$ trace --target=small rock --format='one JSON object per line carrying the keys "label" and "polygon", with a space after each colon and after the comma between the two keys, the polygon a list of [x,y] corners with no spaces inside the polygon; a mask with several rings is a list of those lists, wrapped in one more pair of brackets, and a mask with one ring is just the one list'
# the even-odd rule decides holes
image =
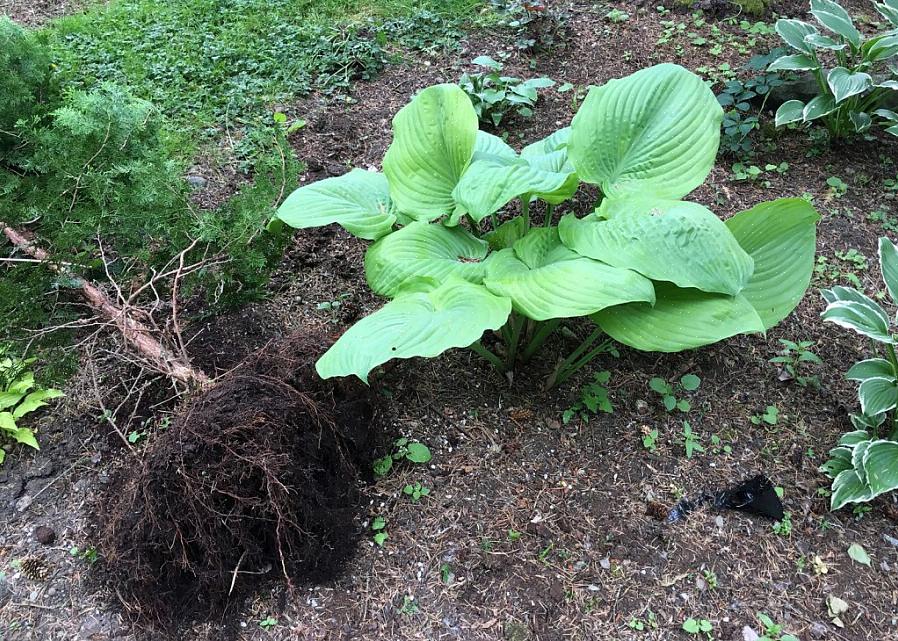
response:
{"label": "small rock", "polygon": [[828,626],[820,622],[813,622],[809,629],[809,633],[811,638],[818,639],[824,639],[828,637],[829,633]]}
{"label": "small rock", "polygon": [[0,572],[0,606],[4,606],[9,599],[12,592],[10,588],[5,574]]}
{"label": "small rock", "polygon": [[54,587],[50,587],[47,592],[48,596],[50,596],[51,597],[56,595],[57,593],[57,589]]}
{"label": "small rock", "polygon": [[195,190],[203,189],[207,184],[207,180],[203,176],[197,175],[187,175],[185,179],[192,189],[197,189]]}
{"label": "small rock", "polygon": [[714,519],[715,526],[721,530],[724,526],[724,518],[720,515],[716,515]]}
{"label": "small rock", "polygon": [[889,535],[884,533],[882,536],[883,536],[884,541],[893,546],[898,547],[898,539],[895,538]]}
{"label": "small rock", "polygon": [[38,590],[34,590],[30,592],[29,596],[29,600],[33,602],[38,600],[39,596],[39,592]]}
{"label": "small rock", "polygon": [[33,501],[33,498],[29,495],[26,494],[16,501],[15,505],[15,509],[19,512],[23,512],[29,508]]}
{"label": "small rock", "polygon": [[47,526],[38,526],[34,531],[34,537],[41,545],[52,545],[56,539],[56,534],[54,530]]}
{"label": "small rock", "polygon": [[606,557],[606,558],[601,559],[599,562],[601,568],[606,570],[610,569],[611,566],[610,559]]}
{"label": "small rock", "polygon": [[741,641],[758,641],[760,637],[750,626],[744,626],[742,630],[741,637]]}

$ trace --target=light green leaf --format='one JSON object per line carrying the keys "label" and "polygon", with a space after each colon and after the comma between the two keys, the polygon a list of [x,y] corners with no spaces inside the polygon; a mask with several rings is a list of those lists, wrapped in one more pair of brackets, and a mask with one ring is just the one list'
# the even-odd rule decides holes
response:
{"label": "light green leaf", "polygon": [[616,197],[628,194],[649,194],[658,198],[677,199],[683,197],[702,183],[715,162],[723,112],[714,95],[701,78],[677,65],[661,64],[637,72],[625,78],[612,80],[601,86],[592,88],[572,122],[568,153],[580,179],[600,186],[606,196]]}
{"label": "light green leaf", "polygon": [[452,275],[477,283],[482,282],[485,260],[488,250],[488,243],[475,237],[461,227],[447,227],[443,225],[416,221],[374,243],[365,254],[366,281],[374,292],[389,297],[395,295],[407,280],[417,277],[429,277],[441,282]]}
{"label": "light green leaf", "polygon": [[845,376],[847,380],[862,381],[872,378],[894,378],[895,374],[889,361],[881,358],[874,358],[857,362],[846,372]]}
{"label": "light green leaf", "polygon": [[421,464],[429,462],[431,459],[431,453],[428,447],[422,443],[418,442],[413,442],[408,444],[406,448],[407,450],[406,458],[411,462]]}
{"label": "light green leaf", "polygon": [[789,100],[780,105],[775,116],[775,126],[778,127],[794,122],[803,120],[803,113],[806,105],[801,101],[797,100]]}
{"label": "light green leaf", "polygon": [[21,403],[17,406],[13,412],[13,418],[18,419],[35,410],[48,404],[44,401],[65,396],[61,391],[53,389],[39,390],[27,395]]}
{"label": "light green leaf", "polygon": [[25,445],[37,450],[41,449],[32,430],[27,428],[17,428],[9,433],[10,437],[17,442]]}
{"label": "light green leaf", "polygon": [[780,57],[768,66],[768,72],[781,71],[799,71],[817,69],[820,65],[812,58],[805,54],[794,54]]}
{"label": "light green leaf", "polygon": [[549,154],[566,148],[570,139],[571,133],[571,127],[566,127],[556,131],[548,137],[528,145],[522,149],[521,156],[527,158]]}
{"label": "light green leaf", "polygon": [[25,393],[0,392],[0,410],[4,410],[17,404],[25,397]]}
{"label": "light green leaf", "polygon": [[820,217],[811,205],[802,199],[786,198],[759,204],[728,219],[725,224],[740,245],[754,260],[754,271],[741,294],[755,307],[766,328],[773,327],[793,310],[804,295],[811,280],[816,248],[816,224]]}
{"label": "light green leaf", "polygon": [[872,63],[891,58],[898,55],[898,33],[886,34],[873,38],[864,44],[865,58]]}
{"label": "light green leaf", "polygon": [[525,237],[515,243],[514,249],[501,250],[489,264],[483,284],[493,292],[510,298],[515,309],[531,319],[538,320],[584,316],[610,306],[633,301],[654,302],[654,290],[651,281],[630,270],[617,268],[579,255],[562,245],[556,228],[537,228],[531,230]]}
{"label": "light green leaf", "polygon": [[355,375],[366,383],[369,371],[388,360],[396,358],[434,357],[453,347],[467,347],[479,339],[485,331],[498,329],[505,324],[511,311],[510,299],[496,296],[483,287],[457,278],[451,278],[431,290],[403,294],[349,328],[340,338],[316,363],[316,371],[323,378]]}
{"label": "light green leaf", "polygon": [[672,282],[680,287],[700,289],[704,291],[737,294],[747,283],[753,271],[753,260],[740,246],[727,227],[718,217],[700,204],[683,201],[641,201],[629,201],[621,206],[611,205],[604,211],[618,211],[608,221],[592,215],[579,220],[572,215],[565,216],[558,225],[562,242],[579,254],[619,267],[636,271],[651,279]]}
{"label": "light green leaf", "polygon": [[817,29],[813,25],[799,20],[785,19],[779,19],[775,25],[775,29],[785,42],[794,49],[805,54],[811,54],[814,48],[807,42],[807,37],[819,33]]}
{"label": "light green leaf", "polygon": [[474,151],[475,154],[481,154],[491,156],[498,156],[508,158],[515,158],[517,154],[514,149],[510,146],[501,138],[483,131],[478,130],[476,135]]}
{"label": "light green leaf", "polygon": [[866,478],[871,494],[875,496],[898,488],[898,442],[883,440],[878,440],[870,443],[865,453],[863,465],[866,471]]}
{"label": "light green leaf", "polygon": [[861,34],[854,26],[850,16],[840,5],[832,0],[810,0],[810,10],[812,14],[824,27],[846,39],[856,49],[860,47],[861,41]]}
{"label": "light green leaf", "polygon": [[887,378],[873,377],[865,380],[860,384],[858,392],[862,412],[867,415],[875,415],[895,408],[898,403],[898,387],[894,378]]}
{"label": "light green leaf", "polygon": [[893,25],[898,26],[898,1],[894,0],[885,0],[885,2],[875,2],[873,3],[879,13],[893,24]]}
{"label": "light green leaf", "polygon": [[482,237],[488,242],[491,249],[495,250],[499,250],[512,247],[515,243],[527,233],[528,229],[527,222],[523,216],[518,216],[501,224],[496,230],[487,233]]}
{"label": "light green leaf", "polygon": [[354,235],[364,239],[375,240],[389,233],[396,221],[392,208],[387,180],[382,174],[356,169],[341,176],[322,180],[299,188],[290,195],[278,209],[276,217],[292,227],[302,229],[336,223]]}
{"label": "light green leaf", "polygon": [[838,108],[833,97],[828,95],[820,95],[815,97],[805,105],[802,115],[803,120],[807,122],[826,116],[833,112]]}
{"label": "light green leaf", "polygon": [[856,543],[852,543],[847,550],[849,557],[856,562],[867,566],[871,566],[871,559],[863,547]]}
{"label": "light green leaf", "polygon": [[831,500],[831,510],[836,511],[848,503],[852,503],[868,501],[872,498],[868,487],[861,479],[858,474],[854,469],[849,469],[843,471],[838,474],[833,482]]}
{"label": "light green leaf", "polygon": [[680,289],[668,283],[655,283],[656,301],[654,307],[646,303],[631,303],[608,308],[592,315],[592,319],[610,336],[617,341],[643,351],[676,352],[714,343],[737,334],[753,332],[764,333],[764,325],[754,308],[745,297],[706,293],[695,289]]}
{"label": "light green leaf", "polygon": [[701,382],[701,378],[693,374],[687,374],[680,378],[680,382],[684,390],[689,391],[693,391],[697,390]]}
{"label": "light green leaf", "polygon": [[823,319],[849,329],[883,343],[895,344],[895,341],[889,332],[888,317],[880,305],[865,295],[851,288],[837,286],[827,290],[821,290],[821,294],[828,303],[827,307],[821,315]]}
{"label": "light green leaf", "polygon": [[468,96],[455,84],[443,84],[429,87],[420,92],[411,102],[400,110],[393,120],[394,138],[384,158],[383,169],[389,183],[391,198],[398,208],[414,218],[430,220],[453,212],[455,205],[452,192],[471,160],[477,138],[478,120]]}
{"label": "light green leaf", "polygon": [[840,42],[828,36],[816,33],[805,36],[805,42],[818,49],[822,49],[835,51],[839,51],[846,48],[848,46],[845,42]]}
{"label": "light green leaf", "polygon": [[898,249],[890,239],[886,237],[880,237],[878,246],[879,261],[883,277],[892,301],[898,303]]}
{"label": "light green leaf", "polygon": [[854,73],[843,67],[836,67],[829,72],[827,76],[827,82],[834,95],[837,104],[855,95],[861,94],[870,88],[873,84],[872,77],[868,74],[859,72]]}
{"label": "light green leaf", "polygon": [[5,461],[6,455],[6,451],[2,448],[0,448],[0,464],[1,464]]}
{"label": "light green leaf", "polygon": [[13,432],[18,429],[16,421],[13,416],[11,412],[0,412],[0,430],[4,430],[9,432]]}

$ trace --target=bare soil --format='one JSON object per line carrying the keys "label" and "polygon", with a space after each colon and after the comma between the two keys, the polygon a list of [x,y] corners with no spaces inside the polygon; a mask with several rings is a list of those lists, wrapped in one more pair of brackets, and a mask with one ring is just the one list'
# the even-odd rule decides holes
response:
{"label": "bare soil", "polygon": [[[757,613],[766,613],[802,640],[898,640],[898,503],[895,496],[880,497],[865,511],[828,512],[827,479],[817,470],[856,410],[856,391],[841,375],[868,350],[861,340],[818,319],[823,306],[817,290],[854,274],[870,293],[882,288],[875,262],[877,237],[896,233],[868,214],[898,217],[896,194],[883,186],[898,173],[898,141],[879,137],[839,147],[813,147],[806,132],[770,132],[752,164],[789,162],[787,173],[766,172],[761,180],[735,180],[730,159],[722,156],[705,185],[689,197],[727,217],[768,199],[809,194],[820,212],[818,251],[827,261],[795,313],[765,336],[741,336],[705,349],[673,355],[646,354],[625,349],[595,366],[610,370],[613,413],[563,424],[560,415],[576,401],[589,372],[548,394],[541,384],[557,358],[573,348],[573,340],[556,337],[529,370],[516,372],[512,384],[472,353],[456,350],[434,360],[402,361],[385,367],[372,386],[383,402],[386,436],[410,436],[428,444],[435,456],[428,466],[401,465],[383,480],[360,486],[368,502],[353,526],[360,536],[355,554],[337,576],[290,591],[276,576],[235,600],[236,621],[198,622],[179,639],[425,640],[440,639],[517,641],[687,639],[680,625],[688,616],[712,621],[714,639],[743,640],[745,625],[759,632]],[[127,623],[113,584],[87,580],[99,574],[82,552],[98,542],[91,533],[104,511],[89,511],[96,497],[124,489],[114,471],[136,460],[101,426],[87,366],[68,391],[70,400],[41,425],[41,453],[14,452],[0,472],[0,572],[0,639],[158,639]],[[307,167],[306,183],[356,167],[378,167],[390,139],[390,117],[423,86],[456,79],[466,61],[482,53],[509,52],[508,74],[522,76],[542,74],[577,85],[596,84],[666,60],[694,68],[708,63],[707,51],[678,41],[657,45],[663,20],[685,18],[619,4],[632,18],[617,25],[602,19],[609,7],[574,5],[566,47],[532,57],[516,51],[503,33],[474,34],[454,59],[408,58],[375,81],[356,85],[353,104],[332,104],[314,96],[286,108],[310,123],[290,141]],[[366,244],[335,228],[298,232],[271,286],[271,299],[204,324],[190,349],[211,374],[226,371],[269,338],[299,331],[336,337],[354,320],[382,304],[365,287],[362,260]],[[696,511],[683,523],[666,524],[658,518],[681,497],[724,487],[758,472],[782,488],[792,532],[776,534],[770,521],[736,512]],[[518,147],[567,124],[578,106],[574,93],[547,91],[532,119],[509,123],[509,142]],[[816,341],[821,389],[801,387],[768,362],[783,339]],[[674,380],[687,372],[703,378],[688,414],[666,412],[647,382],[655,375]],[[718,60],[738,67],[774,42],[765,35],[746,56],[729,46]],[[686,458],[681,433],[684,418],[700,436],[707,451]],[[134,372],[97,356],[105,381],[132,380]],[[841,628],[832,624],[826,608],[830,595],[850,604]],[[163,437],[156,419],[137,455],[145,461]],[[370,540],[370,521],[384,516],[389,537],[381,549]],[[31,556],[46,566],[45,580],[24,576],[20,561]],[[401,489],[417,481],[431,488],[431,495],[414,504]],[[862,545],[872,559],[870,567],[853,562],[846,552],[852,542]],[[749,421],[771,404],[781,413],[775,426]],[[48,524],[58,536],[50,546],[38,544],[31,532]],[[637,631],[627,624],[652,611],[658,627]],[[853,248],[867,258],[866,266],[852,265],[837,256]],[[641,438],[655,428],[660,434],[655,452],[644,449]],[[825,182],[836,175],[849,187],[840,195]],[[722,11],[719,27],[742,37]],[[581,211],[591,200],[582,193],[570,207]],[[320,309],[319,303],[338,300],[337,310]],[[268,631],[259,624],[269,616],[278,620]],[[573,322],[571,332],[583,334],[588,328]]]}

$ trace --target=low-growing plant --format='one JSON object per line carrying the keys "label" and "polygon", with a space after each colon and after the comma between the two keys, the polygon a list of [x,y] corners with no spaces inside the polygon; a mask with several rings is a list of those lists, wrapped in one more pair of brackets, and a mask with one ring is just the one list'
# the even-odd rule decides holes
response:
{"label": "low-growing plant", "polygon": [[810,349],[816,345],[816,341],[793,341],[786,339],[779,339],[782,348],[769,362],[781,367],[783,374],[782,378],[794,380],[798,384],[803,387],[811,386],[816,388],[820,387],[819,375],[807,373],[807,369],[814,365],[822,365],[822,360]]}
{"label": "low-growing plant", "polygon": [[772,528],[775,534],[779,536],[786,537],[791,535],[793,528],[790,512],[784,512],[783,518],[780,520],[773,523]]}
{"label": "low-growing plant", "polygon": [[[323,378],[354,375],[366,381],[371,370],[392,358],[433,357],[453,347],[468,347],[504,372],[529,361],[566,319],[589,317],[595,327],[579,347],[553,370],[551,384],[559,384],[611,347],[611,340],[645,351],[675,352],[710,344],[740,333],[764,332],[789,314],[804,294],[812,272],[818,214],[804,199],[784,199],[763,203],[723,221],[701,204],[680,200],[702,183],[715,163],[723,111],[702,79],[676,65],[662,64],[592,89],[570,125],[518,152],[497,137],[477,130],[478,118],[469,97],[456,85],[437,85],[421,91],[393,120],[394,138],[383,161],[384,173],[356,170],[300,188],[277,211],[281,221],[301,229],[335,223],[357,236],[374,241],[365,254],[366,279],[375,293],[393,300],[346,331],[315,366]],[[594,212],[581,219],[568,213],[554,226],[554,208],[572,198],[581,181],[598,187],[602,195]],[[535,203],[544,211],[541,225],[530,215]]]}
{"label": "low-growing plant", "polygon": [[3,441],[12,441],[40,450],[38,442],[32,429],[21,425],[22,419],[36,410],[47,405],[46,401],[63,396],[61,390],[42,388],[37,385],[31,366],[36,362],[34,358],[22,359],[11,354],[8,347],[0,346],[0,465],[5,461],[8,446]]}
{"label": "low-growing plant", "polygon": [[695,452],[705,452],[705,448],[701,445],[699,436],[693,432],[691,424],[687,421],[683,421],[683,428],[682,433],[684,449],[687,459],[691,459]]}
{"label": "low-growing plant", "polygon": [[758,618],[763,628],[763,635],[758,638],[758,641],[799,641],[798,637],[783,632],[783,626],[774,622],[771,617],[763,613],[758,613]]}
{"label": "low-growing plant", "polygon": [[372,520],[371,529],[373,533],[373,542],[379,547],[383,547],[387,539],[389,538],[386,529],[386,519],[381,516],[377,516]]}
{"label": "low-growing plant", "polygon": [[[851,421],[856,430],[844,434],[836,447],[829,452],[830,458],[820,469],[833,479],[830,501],[831,509],[836,510],[849,503],[864,503],[883,493],[898,489],[898,366],[895,345],[898,341],[890,326],[889,316],[880,304],[857,289],[838,286],[820,291],[828,305],[822,314],[823,320],[852,330],[870,339],[877,348],[875,357],[856,362],[846,373],[846,378],[859,383],[860,414],[851,414]],[[898,248],[885,236],[879,239],[879,265],[892,303],[898,303]]]}
{"label": "low-growing plant", "polygon": [[669,412],[675,409],[685,413],[691,411],[691,404],[689,400],[685,398],[678,398],[678,395],[685,391],[690,392],[697,390],[701,382],[700,378],[693,374],[686,374],[680,378],[677,382],[671,383],[664,379],[659,377],[654,377],[650,379],[649,386],[652,390],[661,395],[664,408]]}
{"label": "low-growing plant", "polygon": [[760,425],[763,423],[770,425],[776,425],[779,420],[779,411],[777,407],[773,405],[768,405],[763,412],[750,417],[750,422],[755,425]]}
{"label": "low-growing plant", "polygon": [[512,43],[515,48],[528,53],[539,53],[564,46],[569,32],[570,13],[563,4],[544,0],[490,0],[490,3],[498,14],[500,24],[511,30],[516,35]]}
{"label": "low-growing plant", "polygon": [[704,634],[708,640],[712,639],[713,625],[707,618],[696,619],[690,617],[685,620],[682,625],[682,629],[689,634],[697,636]]}
{"label": "low-growing plant", "polygon": [[659,433],[658,429],[652,429],[643,434],[642,439],[643,448],[653,453],[657,451],[657,442],[659,438]]}
{"label": "low-growing plant", "polygon": [[833,35],[823,34],[812,24],[799,20],[782,19],[777,21],[776,30],[785,42],[798,53],[781,57],[768,66],[768,71],[810,71],[817,83],[821,93],[806,103],[799,100],[788,100],[778,108],[775,119],[777,127],[798,122],[806,124],[820,119],[834,139],[867,132],[874,125],[882,125],[887,133],[898,136],[898,113],[886,107],[894,103],[894,92],[898,90],[898,67],[893,61],[898,51],[898,0],[888,0],[873,3],[879,13],[892,24],[892,29],[867,38],[857,29],[847,11],[834,0],[810,0],[810,12],[819,24]]}
{"label": "low-growing plant", "polygon": [[395,440],[393,444],[393,451],[385,456],[377,459],[373,463],[373,471],[377,477],[382,477],[387,475],[393,467],[395,461],[399,461],[406,460],[412,463],[419,464],[423,464],[429,462],[432,457],[430,450],[426,445],[417,441],[413,441],[405,437],[402,437]]}
{"label": "low-growing plant", "polygon": [[409,496],[414,503],[419,502],[421,498],[428,496],[430,493],[430,489],[419,482],[412,484],[406,484],[403,488],[403,493]]}
{"label": "low-growing plant", "polygon": [[533,110],[538,98],[538,89],[551,87],[555,84],[553,80],[543,77],[524,80],[514,77],[502,75],[504,65],[488,56],[480,56],[471,61],[476,65],[483,67],[486,71],[473,73],[463,73],[458,84],[468,96],[481,123],[488,123],[495,127],[512,116],[529,117],[533,115]]}
{"label": "low-growing plant", "polygon": [[575,416],[579,416],[584,423],[588,421],[591,415],[596,415],[601,412],[610,413],[614,411],[606,385],[610,379],[610,371],[604,370],[595,373],[592,380],[581,388],[579,401],[563,412],[562,422],[567,425]]}

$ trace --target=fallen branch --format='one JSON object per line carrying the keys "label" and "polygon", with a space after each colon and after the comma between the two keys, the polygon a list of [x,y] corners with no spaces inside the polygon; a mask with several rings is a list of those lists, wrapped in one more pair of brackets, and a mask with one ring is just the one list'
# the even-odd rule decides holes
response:
{"label": "fallen branch", "polygon": [[143,323],[129,316],[123,308],[111,302],[101,290],[88,281],[73,273],[63,264],[53,262],[49,253],[36,245],[17,230],[0,221],[0,229],[12,244],[38,261],[46,262],[51,269],[73,280],[90,306],[101,315],[116,325],[122,335],[142,356],[150,361],[156,369],[172,378],[187,384],[208,387],[212,380],[203,372],[195,368],[160,343]]}

